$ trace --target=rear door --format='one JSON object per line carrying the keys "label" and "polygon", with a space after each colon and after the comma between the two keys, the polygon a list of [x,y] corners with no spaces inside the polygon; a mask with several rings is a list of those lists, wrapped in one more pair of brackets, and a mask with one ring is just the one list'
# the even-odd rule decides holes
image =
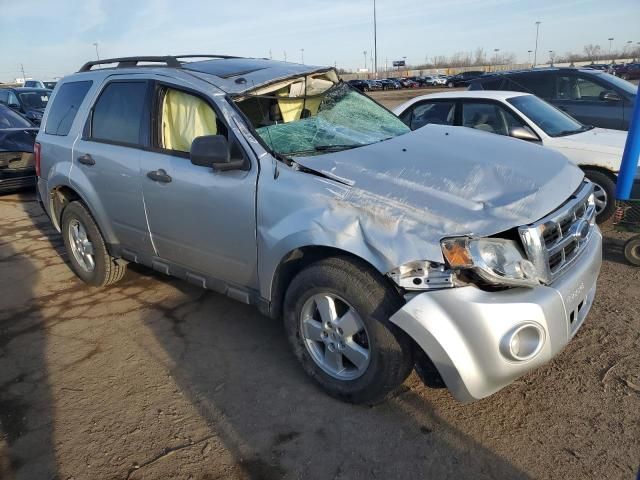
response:
{"label": "rear door", "polygon": [[[250,160],[221,114],[221,109],[211,98],[193,90],[191,86],[183,85],[177,79],[170,82],[158,81],[154,89],[152,149],[141,153],[140,175],[151,236],[158,255],[167,264],[156,267],[170,272],[177,267],[186,270],[186,274],[196,275],[194,281],[205,283],[207,287],[219,290],[220,286],[210,285],[211,279],[220,280],[226,285],[257,288],[257,254],[255,204],[257,168]],[[232,148],[232,156],[246,158],[247,170],[215,171],[209,167],[198,166],[190,163],[189,152],[194,137],[214,134],[226,136]]]}
{"label": "rear door", "polygon": [[105,81],[89,113],[82,137],[77,142],[73,151],[73,167],[80,171],[70,176],[74,181],[82,184],[80,190],[93,197],[90,202],[112,229],[124,257],[145,263],[154,253],[150,239],[144,209],[139,175],[141,151],[149,146],[149,82],[145,78],[121,80],[113,76]]}
{"label": "rear door", "polygon": [[605,99],[605,93],[614,93],[610,86],[591,75],[571,72],[569,73],[560,73],[556,75],[556,83],[555,96],[552,103],[584,124],[603,128],[616,129],[623,129],[624,111],[624,100],[621,96],[618,100]]}

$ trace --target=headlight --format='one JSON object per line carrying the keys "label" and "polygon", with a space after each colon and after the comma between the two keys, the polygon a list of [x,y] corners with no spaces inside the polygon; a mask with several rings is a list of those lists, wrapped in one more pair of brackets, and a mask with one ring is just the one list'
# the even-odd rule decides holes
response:
{"label": "headlight", "polygon": [[484,280],[495,285],[518,286],[534,286],[539,284],[534,264],[526,259],[515,242],[510,240],[490,238],[455,237],[442,240],[441,245],[445,259],[453,269],[471,269]]}

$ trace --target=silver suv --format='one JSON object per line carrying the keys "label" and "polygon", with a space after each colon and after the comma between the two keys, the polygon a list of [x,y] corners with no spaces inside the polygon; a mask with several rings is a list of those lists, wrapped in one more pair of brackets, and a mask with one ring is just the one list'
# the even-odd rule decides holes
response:
{"label": "silver suv", "polygon": [[45,112],[36,147],[40,198],[54,225],[62,234],[72,268],[88,285],[105,286],[122,279],[128,262],[137,262],[247,303],[284,322],[291,346],[305,371],[330,394],[351,402],[375,403],[399,386],[414,367],[427,384],[444,384],[461,402],[487,397],[531,369],[550,360],[577,332],[592,304],[601,261],[601,235],[595,223],[592,185],[561,155],[532,144],[464,128],[433,125],[413,132],[381,105],[339,80],[334,69],[257,59],[209,56],[203,57],[132,57],[91,62],[59,83]]}

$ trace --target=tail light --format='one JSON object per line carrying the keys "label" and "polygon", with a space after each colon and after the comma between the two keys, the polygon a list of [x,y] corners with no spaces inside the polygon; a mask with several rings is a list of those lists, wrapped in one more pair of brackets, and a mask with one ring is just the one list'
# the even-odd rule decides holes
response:
{"label": "tail light", "polygon": [[41,171],[41,145],[37,142],[35,142],[34,147],[34,154],[35,164],[36,174],[39,178],[40,177]]}

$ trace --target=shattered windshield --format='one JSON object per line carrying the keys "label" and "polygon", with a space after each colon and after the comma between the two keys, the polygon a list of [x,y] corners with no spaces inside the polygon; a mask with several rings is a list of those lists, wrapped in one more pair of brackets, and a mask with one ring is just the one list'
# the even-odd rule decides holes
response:
{"label": "shattered windshield", "polygon": [[394,115],[361,93],[356,91],[345,83],[335,83],[324,80],[312,79],[308,87],[307,81],[291,84],[268,95],[258,95],[238,102],[239,106],[251,121],[257,132],[265,143],[275,152],[287,156],[301,156],[316,155],[359,147],[391,138],[410,132],[409,128]]}

